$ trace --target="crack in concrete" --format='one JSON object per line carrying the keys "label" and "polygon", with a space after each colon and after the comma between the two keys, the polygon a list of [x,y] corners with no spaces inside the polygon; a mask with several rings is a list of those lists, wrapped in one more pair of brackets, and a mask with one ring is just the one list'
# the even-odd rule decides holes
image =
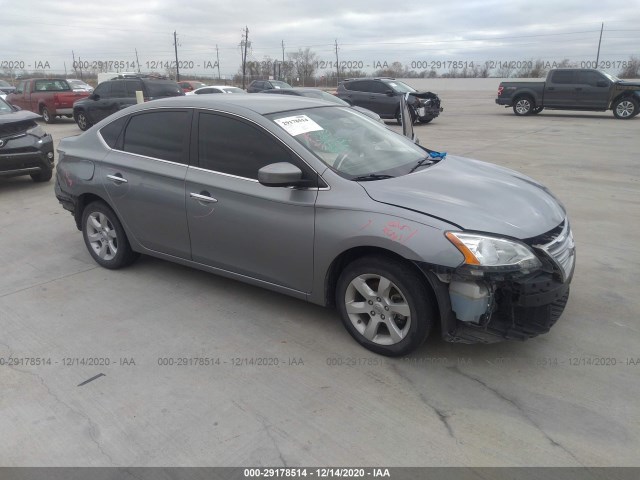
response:
{"label": "crack in concrete", "polygon": [[572,452],[563,445],[555,440],[546,432],[542,428],[527,412],[517,401],[505,395],[478,378],[462,371],[455,365],[448,368],[462,376],[476,382],[502,400],[510,404],[532,425],[547,439],[552,446],[559,448],[562,450],[577,462],[580,466],[585,467],[585,466]]}
{"label": "crack in concrete", "polygon": [[426,396],[415,388],[415,383],[393,363],[389,363],[391,368],[397,375],[410,384],[417,393],[421,401],[434,412],[447,430],[450,437],[457,441],[458,440],[449,421],[450,414],[432,404]]}
{"label": "crack in concrete", "polygon": [[242,406],[241,404],[234,400],[232,400],[232,403],[243,412],[252,414],[257,420],[261,423],[264,430],[271,441],[278,454],[279,458],[282,463],[284,467],[289,467],[278,444],[276,440],[271,431],[272,425],[268,423],[266,418],[261,414],[257,412],[253,411],[249,411]]}
{"label": "crack in concrete", "polygon": [[[8,366],[8,368],[17,372],[30,375],[36,378],[45,389],[49,395],[51,397],[57,402],[67,408],[67,409],[83,418],[87,421],[89,428],[89,436],[91,440],[96,446],[103,456],[107,458],[110,464],[114,466],[118,466],[113,459],[104,449],[96,437],[97,424],[85,413],[75,409],[58,397],[58,395],[51,391],[51,390],[42,377],[35,372],[19,369],[14,366]],[[8,358],[13,357],[13,352],[10,346],[0,341],[0,346],[4,346],[9,352]]]}
{"label": "crack in concrete", "polygon": [[86,269],[58,277],[39,283],[27,286],[17,290],[1,294],[0,293],[0,298],[2,298],[16,294],[37,287],[41,286],[46,285],[53,282],[71,277],[80,274],[90,271],[100,267],[96,265]]}

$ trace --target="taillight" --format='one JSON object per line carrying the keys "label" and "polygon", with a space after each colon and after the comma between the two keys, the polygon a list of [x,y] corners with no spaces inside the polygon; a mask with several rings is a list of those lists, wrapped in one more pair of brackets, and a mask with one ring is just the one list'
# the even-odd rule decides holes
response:
{"label": "taillight", "polygon": [[498,89],[498,96],[502,96],[501,95],[503,92],[504,88],[503,86],[499,86]]}

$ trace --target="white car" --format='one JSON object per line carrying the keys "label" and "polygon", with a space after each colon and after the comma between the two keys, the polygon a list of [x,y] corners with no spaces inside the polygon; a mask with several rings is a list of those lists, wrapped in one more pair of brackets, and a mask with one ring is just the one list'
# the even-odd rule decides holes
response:
{"label": "white car", "polygon": [[91,93],[94,91],[94,88],[90,85],[81,80],[77,79],[67,79],[67,81],[71,87],[74,91],[83,91]]}
{"label": "white car", "polygon": [[203,87],[196,89],[191,92],[187,92],[186,95],[190,95],[195,94],[199,95],[202,94],[215,94],[219,93],[228,94],[243,94],[247,92],[240,88],[236,87],[223,85],[217,86],[209,86]]}

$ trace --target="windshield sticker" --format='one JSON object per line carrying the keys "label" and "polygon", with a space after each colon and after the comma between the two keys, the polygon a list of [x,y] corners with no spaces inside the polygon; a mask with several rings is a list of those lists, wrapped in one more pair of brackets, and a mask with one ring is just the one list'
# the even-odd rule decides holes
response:
{"label": "windshield sticker", "polygon": [[279,89],[282,87],[275,85],[277,86],[274,86],[275,89]]}
{"label": "windshield sticker", "polygon": [[287,131],[290,135],[295,136],[309,132],[317,131],[321,131],[324,129],[311,119],[305,115],[296,115],[298,116],[287,117],[273,120],[279,125]]}
{"label": "windshield sticker", "polygon": [[388,85],[395,87],[397,86],[397,84],[392,82],[389,82]]}

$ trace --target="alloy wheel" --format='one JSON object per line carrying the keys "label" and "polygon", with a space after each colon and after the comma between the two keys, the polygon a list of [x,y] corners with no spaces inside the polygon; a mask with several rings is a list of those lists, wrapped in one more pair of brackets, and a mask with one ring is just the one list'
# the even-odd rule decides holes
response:
{"label": "alloy wheel", "polygon": [[86,228],[86,232],[89,243],[96,255],[103,260],[111,260],[116,256],[118,248],[118,241],[116,231],[113,225],[106,215],[101,212],[93,212],[87,217]]}

